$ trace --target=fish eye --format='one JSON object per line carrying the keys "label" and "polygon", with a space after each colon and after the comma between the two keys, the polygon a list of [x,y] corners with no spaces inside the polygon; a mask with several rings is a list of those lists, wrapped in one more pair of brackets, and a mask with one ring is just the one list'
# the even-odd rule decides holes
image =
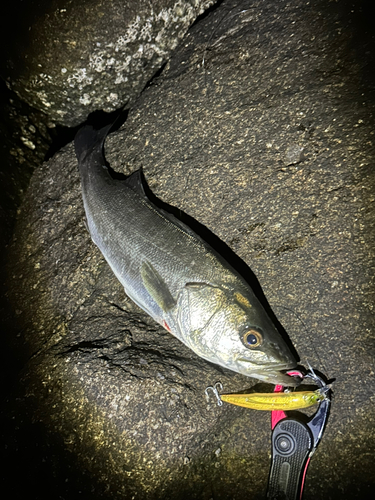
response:
{"label": "fish eye", "polygon": [[252,350],[261,346],[263,342],[263,336],[262,334],[259,330],[252,328],[250,329],[249,329],[242,335],[241,339],[244,345]]}

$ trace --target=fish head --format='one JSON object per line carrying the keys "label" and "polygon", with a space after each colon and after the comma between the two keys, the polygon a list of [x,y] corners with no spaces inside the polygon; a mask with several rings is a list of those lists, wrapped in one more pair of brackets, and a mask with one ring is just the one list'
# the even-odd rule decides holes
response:
{"label": "fish head", "polygon": [[240,292],[230,288],[214,286],[201,283],[187,284],[178,299],[178,321],[180,337],[189,347],[201,357],[244,375],[274,384],[280,384],[286,386],[295,386],[299,384],[300,380],[285,374],[297,366],[297,361],[272,321],[250,288],[242,287]]}

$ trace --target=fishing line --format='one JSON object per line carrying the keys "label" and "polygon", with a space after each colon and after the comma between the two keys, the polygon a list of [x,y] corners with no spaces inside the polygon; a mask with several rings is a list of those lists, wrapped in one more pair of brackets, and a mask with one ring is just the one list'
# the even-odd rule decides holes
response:
{"label": "fishing line", "polygon": [[[320,365],[321,365],[323,369],[325,374],[329,374],[326,366],[318,352],[318,351],[315,346],[311,336],[310,333],[311,333],[307,326],[298,313],[297,313],[292,309],[286,306],[280,305],[281,304],[273,306],[276,307],[280,307],[294,314],[294,315],[300,322],[303,326],[306,334],[313,349]],[[307,358],[305,358],[308,366],[310,366],[310,364],[307,360]]]}
{"label": "fishing line", "polygon": [[[208,49],[215,46],[222,38],[221,37],[213,43],[212,42],[215,35],[220,27],[224,22],[233,18],[240,15],[250,11],[252,9],[242,9],[241,11],[230,14],[235,9],[240,5],[237,4],[236,6],[228,10],[224,14],[218,21],[217,25],[211,33],[206,44],[203,52],[202,61],[201,65],[204,72],[205,86],[207,85],[206,76],[207,78],[207,73],[205,64],[206,62],[206,56]],[[292,309],[282,305],[277,306],[278,307],[282,307],[286,310],[292,313],[299,321],[303,326],[303,327],[316,356],[319,363],[322,367],[327,374],[327,369],[321,357],[312,340],[311,332],[310,332],[305,323],[299,315]],[[305,357],[308,367],[309,363]],[[185,189],[187,187],[185,183]]]}

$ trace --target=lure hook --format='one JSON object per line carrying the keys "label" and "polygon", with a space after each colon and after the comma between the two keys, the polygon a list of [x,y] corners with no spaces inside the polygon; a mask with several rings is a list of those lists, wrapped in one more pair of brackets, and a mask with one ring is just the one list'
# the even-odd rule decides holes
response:
{"label": "lure hook", "polygon": [[[319,388],[318,391],[326,398],[324,399],[329,399],[329,398],[328,394],[331,389],[332,385],[332,383],[327,384],[323,381],[321,377],[318,376],[313,369],[308,360],[306,360],[307,364],[309,368],[309,372],[305,375],[305,378],[309,378],[313,380]],[[333,382],[334,380],[330,381]]]}
{"label": "lure hook", "polygon": [[217,382],[213,385],[215,386],[209,386],[205,389],[205,393],[207,401],[209,401],[210,397],[209,394],[209,390],[211,390],[216,398],[218,406],[222,406],[223,404],[219,392],[223,390],[223,386],[221,382]]}

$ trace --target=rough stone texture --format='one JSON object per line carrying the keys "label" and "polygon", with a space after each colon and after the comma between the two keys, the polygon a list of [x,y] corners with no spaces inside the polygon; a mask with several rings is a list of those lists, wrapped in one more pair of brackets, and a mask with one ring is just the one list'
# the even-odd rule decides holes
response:
{"label": "rough stone texture", "polygon": [[[0,242],[8,241],[12,233],[16,210],[27,187],[34,168],[43,162],[51,141],[47,128],[43,123],[47,121],[45,116],[24,103],[20,102],[17,96],[9,90],[0,81],[0,162],[1,166],[0,173]],[[0,257],[4,248],[0,247]]]}
{"label": "rough stone texture", "polygon": [[[8,86],[18,94],[21,99],[47,115],[52,123],[68,126],[74,126],[85,121],[89,113],[98,110],[110,112],[123,106],[136,97],[148,81],[167,59],[193,21],[211,4],[214,0],[157,0],[151,2],[147,0],[111,0],[85,0],[78,2],[68,0],[42,1],[36,6],[32,0],[20,4],[15,0],[16,11],[12,2],[9,7],[12,13],[11,17],[4,16],[6,21],[14,22],[15,35],[4,39],[5,63],[1,73]],[[5,26],[8,34],[9,26]]]}
{"label": "rough stone texture", "polygon": [[34,168],[48,156],[52,146],[56,150],[74,137],[74,130],[63,129],[57,125],[73,126],[85,121],[90,112],[99,110],[112,111],[134,99],[165,61],[193,21],[214,0],[160,0],[156,2],[87,0],[76,2],[69,0],[40,1],[28,0],[14,0],[4,5],[0,19],[0,75],[2,79],[0,83],[0,162],[2,166],[0,173],[0,241],[8,241],[13,227],[16,211]]}
{"label": "rough stone texture", "polygon": [[[123,128],[108,138],[105,156],[114,169],[127,174],[142,165],[152,191],[163,200],[187,212],[223,239],[254,270],[270,303],[302,358],[335,379],[331,417],[322,441],[309,465],[304,499],[360,499],[372,497],[375,480],[373,464],[374,446],[374,219],[374,94],[370,70],[373,41],[359,21],[362,13],[348,3],[281,1],[272,3],[227,1],[192,28],[161,77],[141,95]],[[270,427],[268,414],[224,405],[221,409],[204,399],[204,388],[220,379],[228,393],[249,388],[253,381],[202,361],[129,302],[85,230],[76,163],[71,144],[36,171],[18,220],[18,226],[9,253],[9,294],[19,331],[12,342],[23,368],[18,385],[8,392],[8,409],[4,421],[9,468],[28,471],[27,492],[32,499],[46,491],[51,498],[229,499],[264,498],[269,467]]]}

